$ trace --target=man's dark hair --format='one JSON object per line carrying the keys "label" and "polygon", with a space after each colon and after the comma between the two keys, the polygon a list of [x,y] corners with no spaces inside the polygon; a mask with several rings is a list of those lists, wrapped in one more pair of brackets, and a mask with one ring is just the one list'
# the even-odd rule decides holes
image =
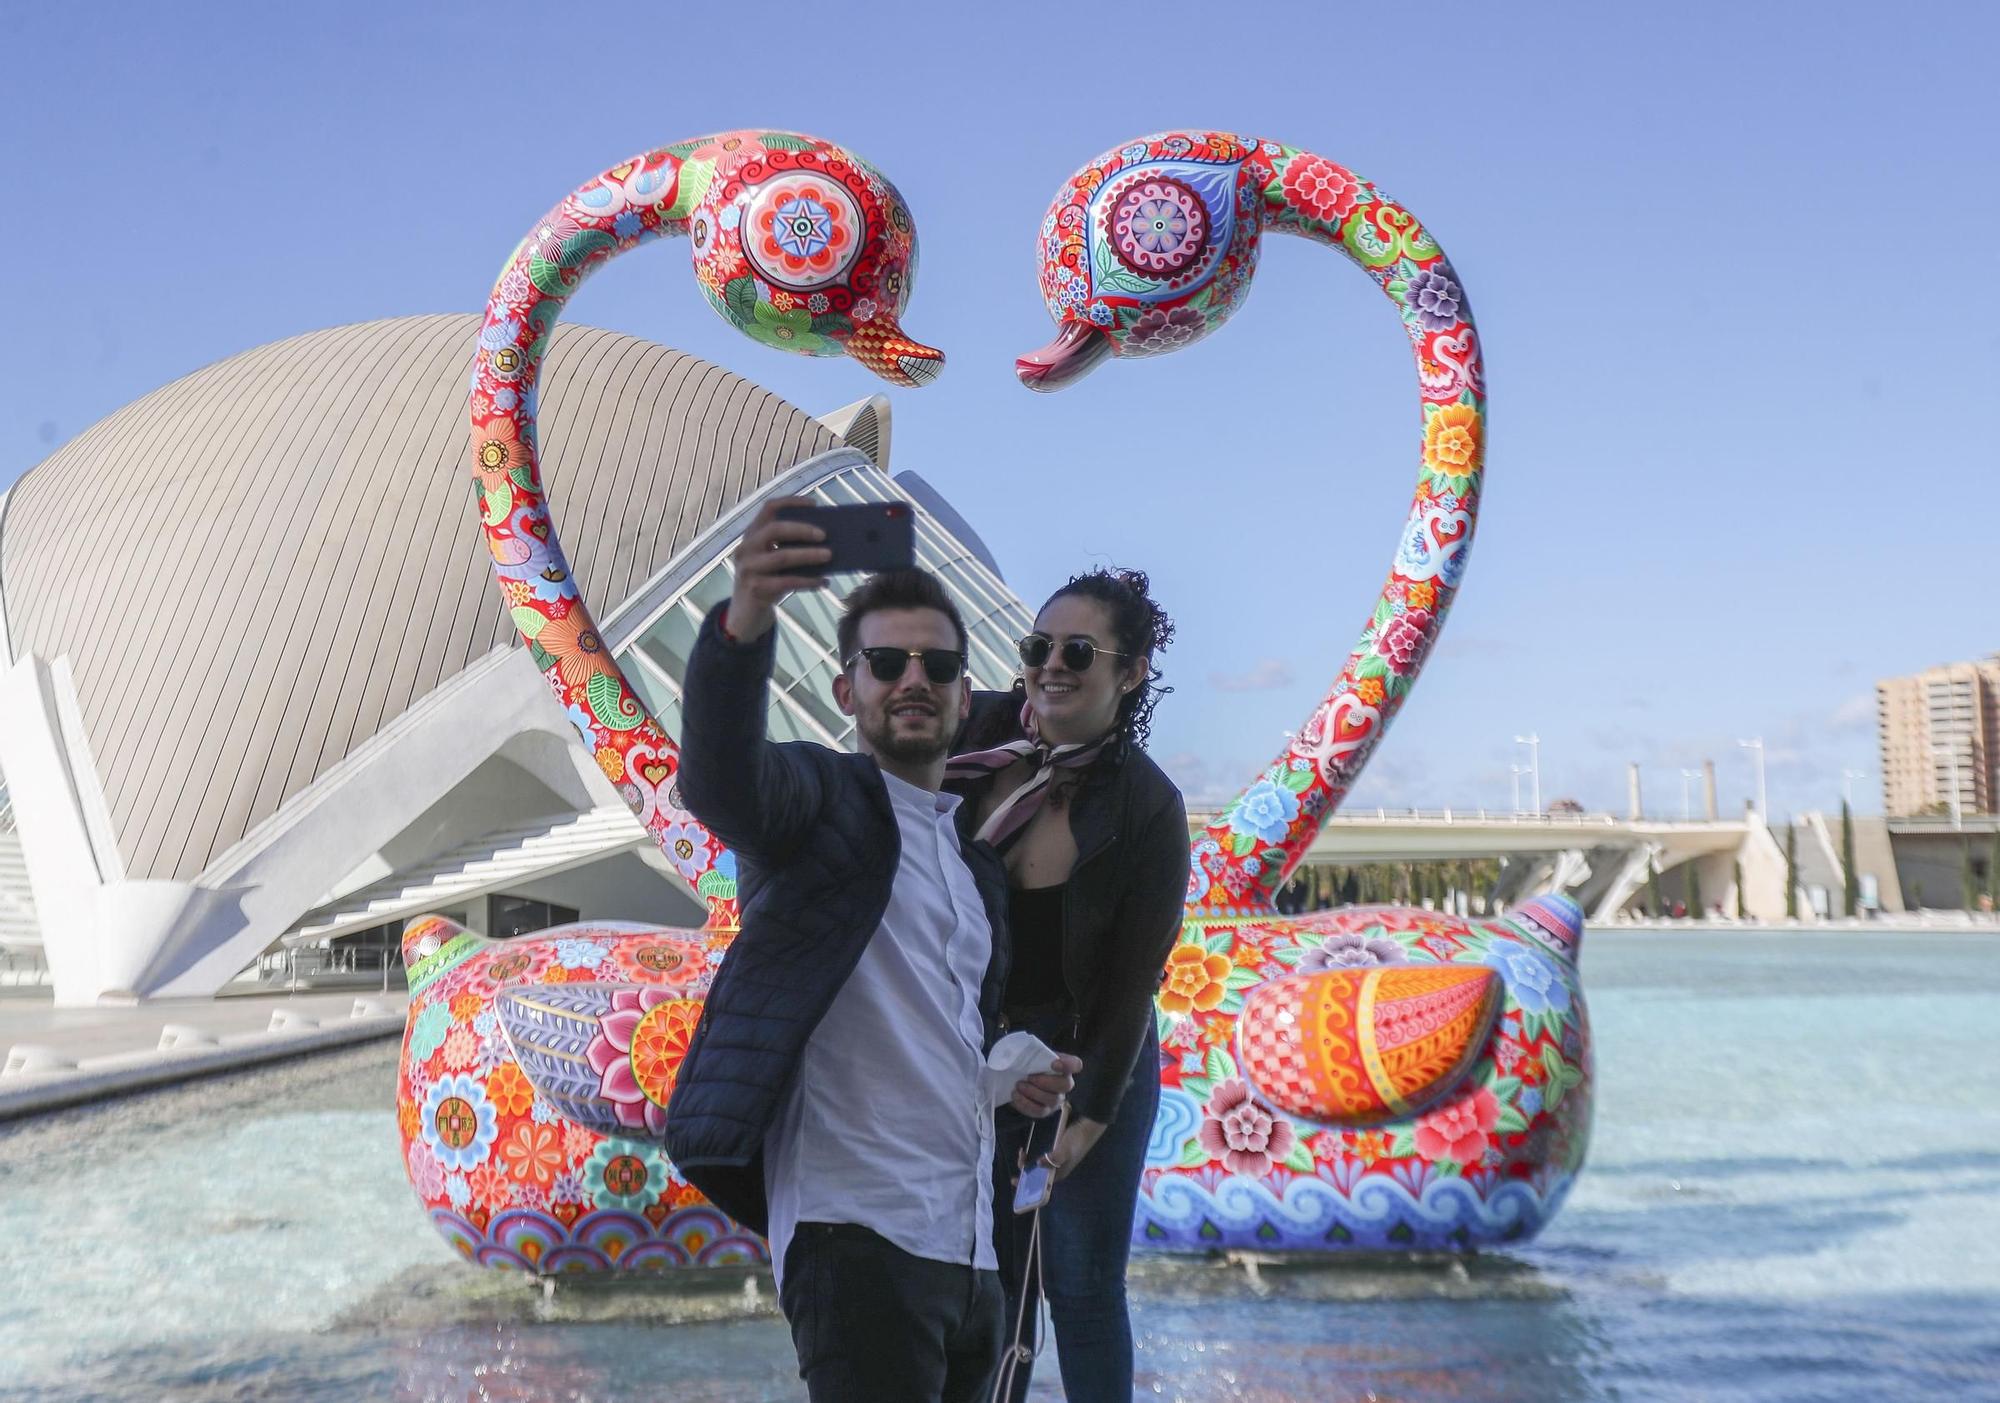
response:
{"label": "man's dark hair", "polygon": [[894,609],[932,609],[944,614],[950,621],[956,633],[961,654],[968,652],[968,634],[958,609],[940,581],[928,571],[912,568],[874,574],[846,596],[837,628],[838,659],[843,668],[856,651],[862,618],[872,612]]}

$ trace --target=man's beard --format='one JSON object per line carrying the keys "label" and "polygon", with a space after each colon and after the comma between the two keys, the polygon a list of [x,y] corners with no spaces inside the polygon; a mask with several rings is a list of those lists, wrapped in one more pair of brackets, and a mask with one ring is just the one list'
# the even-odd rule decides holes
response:
{"label": "man's beard", "polygon": [[875,755],[904,765],[925,765],[946,757],[950,750],[951,733],[942,724],[933,736],[896,735],[894,721],[886,707],[875,716],[858,718],[857,725],[861,736]]}

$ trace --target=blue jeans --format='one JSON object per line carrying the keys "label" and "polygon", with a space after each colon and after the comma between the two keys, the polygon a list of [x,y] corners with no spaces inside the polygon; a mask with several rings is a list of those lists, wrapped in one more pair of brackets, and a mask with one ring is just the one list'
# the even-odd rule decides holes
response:
{"label": "blue jeans", "polygon": [[[1156,1035],[1148,1031],[1114,1120],[1078,1168],[1055,1186],[1051,1200],[1041,1211],[1041,1256],[1064,1389],[1069,1403],[1132,1403],[1134,1352],[1125,1281],[1139,1183],[1159,1101],[1160,1059]],[[996,1136],[994,1241],[1007,1297],[1005,1327],[1009,1341],[1022,1303],[1023,1276],[1031,1218],[1011,1212],[1017,1157],[1034,1123],[1003,1107]],[[1028,1274],[1026,1343],[1033,1340],[1037,1282]],[[1010,1397],[1016,1403],[1027,1395],[1032,1365],[1018,1367]],[[1047,1147],[1049,1130],[1035,1139],[1038,1153]]]}

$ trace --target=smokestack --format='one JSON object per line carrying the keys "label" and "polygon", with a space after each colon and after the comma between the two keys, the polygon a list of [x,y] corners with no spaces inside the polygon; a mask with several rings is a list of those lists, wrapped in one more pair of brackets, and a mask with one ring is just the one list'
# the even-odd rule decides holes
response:
{"label": "smokestack", "polygon": [[1703,761],[1703,780],[1704,810],[1706,818],[1711,821],[1718,820],[1718,810],[1715,766],[1712,759]]}
{"label": "smokestack", "polygon": [[1643,818],[1643,809],[1640,770],[1640,765],[1636,762],[1629,764],[1629,818],[1635,822]]}

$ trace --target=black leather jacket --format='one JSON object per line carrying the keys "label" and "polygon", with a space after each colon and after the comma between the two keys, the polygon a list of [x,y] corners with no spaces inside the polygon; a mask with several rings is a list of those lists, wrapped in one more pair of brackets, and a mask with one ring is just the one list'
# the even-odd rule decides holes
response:
{"label": "black leather jacket", "polygon": [[[1063,896],[1063,978],[1076,1015],[1077,1036],[1064,1051],[1075,1051],[1085,1063],[1070,1099],[1074,1114],[1106,1124],[1113,1120],[1153,1013],[1153,1003],[1166,960],[1182,929],[1191,839],[1184,801],[1177,788],[1143,750],[1115,745],[1087,770],[1067,808],[1078,857]],[[989,748],[1021,737],[1019,693],[974,694],[973,711],[954,746],[954,753]],[[967,799],[960,810],[961,833],[969,837],[974,810],[994,778],[988,776],[946,785]]]}
{"label": "black leather jacket", "polygon": [[[717,628],[717,610],[705,620],[686,669],[678,787],[686,807],[737,854],[741,929],[722,962],[670,1099],[664,1148],[682,1174],[727,1214],[761,1234],[769,1228],[763,1166],[763,1141],[795,1076],[808,1039],[851,974],[886,911],[900,859],[900,833],[879,767],[873,759],[808,743],[773,744],[764,738],[775,629],[747,646],[727,640]],[[1008,957],[1005,868],[989,845],[967,841],[961,846],[993,927],[992,955],[979,992],[988,1048],[996,1036]]]}

